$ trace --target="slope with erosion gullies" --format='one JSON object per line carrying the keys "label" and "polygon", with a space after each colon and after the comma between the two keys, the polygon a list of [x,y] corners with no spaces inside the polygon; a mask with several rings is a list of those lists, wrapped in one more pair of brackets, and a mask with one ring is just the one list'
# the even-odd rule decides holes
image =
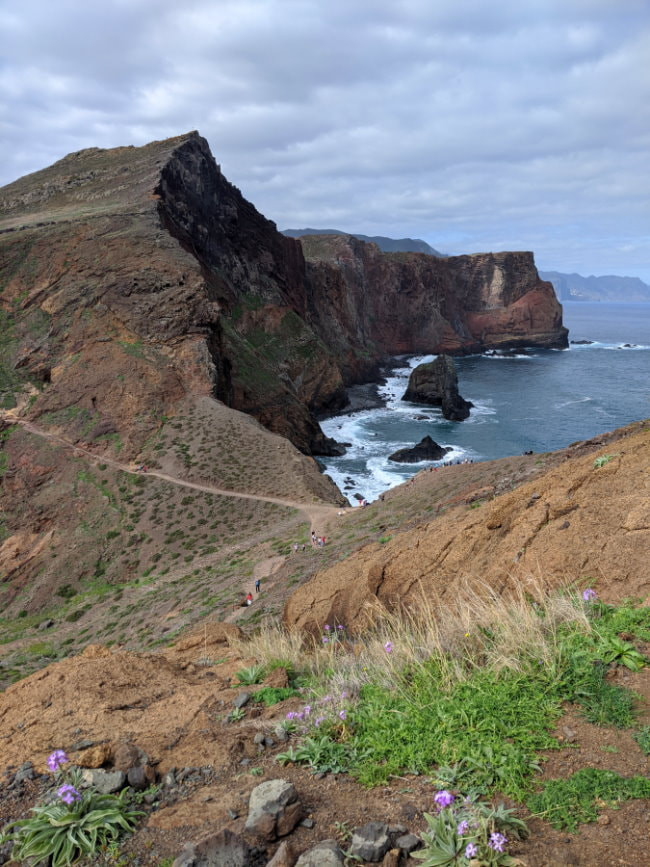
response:
{"label": "slope with erosion gullies", "polygon": [[[110,640],[140,648],[161,642],[179,629],[209,613],[227,617],[241,598],[243,583],[251,580],[256,563],[283,551],[289,538],[307,540],[310,522],[308,509],[343,501],[329,478],[285,439],[261,427],[253,418],[221,405],[208,396],[186,401],[142,448],[149,472],[138,472],[136,462],[108,457],[100,443],[82,445],[5,411],[0,438],[0,568],[3,609],[0,631],[4,661],[3,683],[96,640]],[[84,414],[75,420],[80,426],[94,423]]]}
{"label": "slope with erosion gullies", "polygon": [[[650,423],[642,422],[556,453],[556,467],[509,492],[494,496],[499,477],[488,478],[492,462],[481,465],[467,465],[467,472],[475,478],[474,467],[483,467],[484,483],[455,508],[441,511],[436,518],[372,544],[316,575],[312,580],[295,591],[286,604],[284,618],[288,626],[317,630],[326,622],[341,622],[351,629],[362,628],[370,607],[378,602],[389,609],[416,602],[422,593],[442,607],[466,581],[489,586],[501,594],[516,585],[533,588],[540,583],[552,588],[570,584],[595,587],[604,601],[617,602],[627,597],[647,598],[650,588],[647,561],[650,544]],[[445,467],[420,473],[409,488],[415,498],[422,487],[430,498],[464,467]],[[391,512],[393,491],[373,506],[377,520]]]}

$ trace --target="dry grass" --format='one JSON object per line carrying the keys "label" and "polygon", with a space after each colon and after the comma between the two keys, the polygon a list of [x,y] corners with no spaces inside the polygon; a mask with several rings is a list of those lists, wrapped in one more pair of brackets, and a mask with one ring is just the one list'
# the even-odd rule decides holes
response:
{"label": "dry grass", "polygon": [[424,666],[436,666],[441,682],[449,687],[468,678],[478,668],[493,670],[522,670],[533,663],[551,667],[558,661],[560,628],[569,623],[587,633],[591,628],[584,605],[577,596],[567,593],[548,594],[540,585],[526,591],[515,585],[507,595],[499,595],[490,586],[468,580],[452,604],[440,605],[422,592],[418,605],[389,613],[380,605],[368,610],[368,629],[353,640],[334,624],[324,628],[322,637],[313,637],[284,629],[277,623],[264,626],[254,635],[237,643],[237,648],[243,655],[256,658],[262,665],[283,660],[293,670],[304,672],[326,692],[357,693],[366,682],[398,689],[411,681]]}

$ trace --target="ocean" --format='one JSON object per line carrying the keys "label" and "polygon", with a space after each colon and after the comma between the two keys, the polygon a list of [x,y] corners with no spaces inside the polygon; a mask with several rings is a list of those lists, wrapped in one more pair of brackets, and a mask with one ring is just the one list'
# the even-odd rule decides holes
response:
{"label": "ocean", "polygon": [[320,421],[324,433],[340,442],[350,443],[345,457],[321,459],[329,475],[354,505],[356,493],[372,502],[382,491],[401,483],[420,470],[442,462],[399,464],[388,461],[388,455],[400,448],[413,446],[428,434],[439,444],[452,448],[445,461],[483,461],[522,453],[550,451],[650,416],[650,305],[576,302],[563,303],[563,317],[571,341],[588,340],[590,344],[572,345],[566,350],[524,350],[514,357],[485,354],[456,358],[460,394],[475,405],[464,422],[447,422],[438,409],[401,401],[411,369],[435,355],[399,358],[403,365],[391,371],[384,385],[378,387],[386,406],[333,417]]}

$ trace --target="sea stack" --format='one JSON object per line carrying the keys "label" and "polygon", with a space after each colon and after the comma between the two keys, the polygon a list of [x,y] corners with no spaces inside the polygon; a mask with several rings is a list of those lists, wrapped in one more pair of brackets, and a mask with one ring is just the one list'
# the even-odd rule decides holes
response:
{"label": "sea stack", "polygon": [[432,362],[419,365],[412,371],[407,389],[403,396],[404,400],[436,406],[441,406],[443,415],[447,420],[462,421],[470,415],[469,411],[473,404],[463,399],[458,392],[458,380],[455,364],[450,356],[442,354]]}

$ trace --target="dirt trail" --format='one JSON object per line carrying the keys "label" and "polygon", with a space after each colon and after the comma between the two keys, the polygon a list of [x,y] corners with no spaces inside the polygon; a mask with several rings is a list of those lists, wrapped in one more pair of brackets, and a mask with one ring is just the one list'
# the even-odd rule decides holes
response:
{"label": "dirt trail", "polygon": [[322,534],[323,526],[341,509],[337,506],[324,504],[307,504],[302,502],[230,490],[211,485],[192,482],[154,470],[149,470],[145,473],[128,464],[124,464],[106,456],[99,456],[88,449],[73,443],[58,435],[40,428],[28,421],[18,417],[10,410],[2,410],[0,414],[0,418],[21,426],[34,435],[42,437],[90,458],[95,463],[103,463],[121,471],[133,475],[145,475],[152,476],[183,487],[234,498],[266,502],[296,509],[305,515],[310,525],[310,529]]}

